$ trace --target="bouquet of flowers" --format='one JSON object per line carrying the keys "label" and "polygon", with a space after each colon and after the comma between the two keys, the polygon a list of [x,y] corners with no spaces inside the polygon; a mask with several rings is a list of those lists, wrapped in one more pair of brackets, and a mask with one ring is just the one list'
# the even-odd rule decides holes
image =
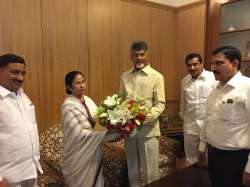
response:
{"label": "bouquet of flowers", "polygon": [[115,95],[106,97],[106,98],[102,103],[97,109],[95,113],[95,116],[98,120],[100,124],[108,129],[112,129],[117,131],[122,136],[134,136],[143,124],[149,113],[149,111],[146,106],[146,102],[143,98],[136,96],[124,94],[125,95],[121,97],[116,94]]}

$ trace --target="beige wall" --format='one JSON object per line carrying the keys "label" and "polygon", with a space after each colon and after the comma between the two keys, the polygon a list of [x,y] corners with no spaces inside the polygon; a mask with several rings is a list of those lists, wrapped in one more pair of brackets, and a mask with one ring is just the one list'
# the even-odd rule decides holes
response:
{"label": "beige wall", "polygon": [[[65,96],[64,79],[66,72],[73,70],[79,70],[85,73],[88,84],[87,94],[95,100],[97,104],[106,96],[117,92],[119,85],[119,78],[122,72],[131,66],[129,55],[129,49],[131,42],[137,39],[147,40],[151,51],[151,64],[166,77],[166,94],[167,100],[179,100],[179,79],[184,75],[183,56],[188,52],[194,50],[203,53],[204,17],[204,3],[200,3],[194,6],[183,7],[178,9],[146,2],[133,0],[52,0],[0,0],[0,54],[10,52],[19,54],[27,60],[27,74],[24,88],[35,104],[39,125],[39,130],[42,131],[55,122],[60,122],[60,106]],[[189,16],[193,16],[193,19],[185,19]]]}

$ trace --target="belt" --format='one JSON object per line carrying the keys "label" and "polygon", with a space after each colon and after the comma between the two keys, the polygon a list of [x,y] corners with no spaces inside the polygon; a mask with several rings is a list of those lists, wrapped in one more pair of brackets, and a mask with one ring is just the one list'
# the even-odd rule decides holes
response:
{"label": "belt", "polygon": [[208,145],[208,150],[210,151],[223,152],[226,150],[222,150],[215,147],[209,144]]}
{"label": "belt", "polygon": [[221,153],[232,152],[248,152],[248,154],[250,150],[244,149],[229,150],[225,150],[219,149],[215,147],[210,144],[208,144],[208,151],[221,152]]}

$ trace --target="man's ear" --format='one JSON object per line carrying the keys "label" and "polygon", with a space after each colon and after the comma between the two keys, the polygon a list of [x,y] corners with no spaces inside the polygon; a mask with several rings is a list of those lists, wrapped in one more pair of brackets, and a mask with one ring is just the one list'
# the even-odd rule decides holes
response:
{"label": "man's ear", "polygon": [[234,59],[232,62],[232,63],[238,70],[238,67],[239,63],[240,63],[238,59]]}
{"label": "man's ear", "polygon": [[3,72],[5,67],[0,67],[0,73],[2,73]]}
{"label": "man's ear", "polygon": [[130,52],[130,59],[133,59],[133,54],[134,53]]}
{"label": "man's ear", "polygon": [[146,57],[148,61],[150,58],[150,54],[147,50],[146,53],[147,57]]}
{"label": "man's ear", "polygon": [[202,68],[204,68],[204,63],[203,62],[199,63],[201,64]]}

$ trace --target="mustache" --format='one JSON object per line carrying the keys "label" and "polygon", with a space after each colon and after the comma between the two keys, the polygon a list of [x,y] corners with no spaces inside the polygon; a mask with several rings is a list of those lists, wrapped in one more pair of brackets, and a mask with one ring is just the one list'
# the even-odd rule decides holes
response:
{"label": "mustache", "polygon": [[196,70],[189,70],[189,73],[192,73],[198,71]]}
{"label": "mustache", "polygon": [[215,74],[219,74],[221,73],[215,70],[211,71]]}
{"label": "mustache", "polygon": [[25,81],[21,80],[15,80],[13,81],[21,84]]}

